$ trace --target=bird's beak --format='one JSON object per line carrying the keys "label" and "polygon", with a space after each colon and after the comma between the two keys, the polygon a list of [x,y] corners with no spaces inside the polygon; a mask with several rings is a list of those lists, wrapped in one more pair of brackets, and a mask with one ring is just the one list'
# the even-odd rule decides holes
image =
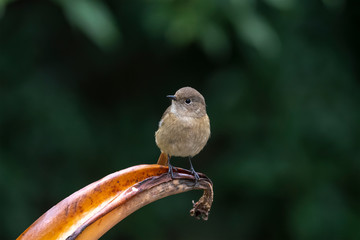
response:
{"label": "bird's beak", "polygon": [[165,97],[167,97],[175,101],[177,100],[175,95],[168,95]]}

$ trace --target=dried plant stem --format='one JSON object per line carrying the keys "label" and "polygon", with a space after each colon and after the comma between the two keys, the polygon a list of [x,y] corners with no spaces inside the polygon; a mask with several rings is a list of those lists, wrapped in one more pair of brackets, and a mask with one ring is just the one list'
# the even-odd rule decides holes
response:
{"label": "dried plant stem", "polygon": [[69,196],[49,210],[28,228],[18,239],[85,239],[90,240],[99,238],[116,224],[138,209],[152,202],[168,196],[192,190],[203,189],[204,193],[200,199],[189,213],[193,216],[207,220],[213,198],[212,182],[205,175],[201,174],[199,181],[195,184],[194,177],[189,171],[182,169],[177,169],[173,180],[167,173],[168,168],[160,165],[139,165],[112,174],[98,181],[93,183]]}

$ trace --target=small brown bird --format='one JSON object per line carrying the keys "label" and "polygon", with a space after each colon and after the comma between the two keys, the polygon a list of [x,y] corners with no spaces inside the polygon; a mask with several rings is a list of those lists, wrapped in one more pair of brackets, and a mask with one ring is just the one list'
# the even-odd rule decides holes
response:
{"label": "small brown bird", "polygon": [[191,158],[198,154],[205,147],[210,135],[210,123],[209,118],[206,112],[206,106],[204,97],[196,90],[190,87],[183,87],[176,92],[175,95],[166,96],[172,100],[171,104],[165,111],[159,123],[159,127],[155,134],[156,143],[162,152],[159,159],[158,164],[167,165],[169,166],[169,173],[173,179],[173,168],[170,162],[171,156],[188,157],[192,173],[193,173],[197,181],[199,177],[192,165]]}

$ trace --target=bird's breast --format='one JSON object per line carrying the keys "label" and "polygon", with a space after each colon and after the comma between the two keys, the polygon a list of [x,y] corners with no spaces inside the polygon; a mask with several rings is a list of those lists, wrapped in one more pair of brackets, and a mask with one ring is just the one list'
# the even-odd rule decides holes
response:
{"label": "bird's breast", "polygon": [[160,149],[164,152],[173,156],[193,156],[200,152],[205,145],[210,135],[210,124],[208,116],[206,115],[200,118],[197,118],[185,116],[178,116],[170,112],[164,116],[159,125],[160,125],[158,130],[156,133],[156,142]]}

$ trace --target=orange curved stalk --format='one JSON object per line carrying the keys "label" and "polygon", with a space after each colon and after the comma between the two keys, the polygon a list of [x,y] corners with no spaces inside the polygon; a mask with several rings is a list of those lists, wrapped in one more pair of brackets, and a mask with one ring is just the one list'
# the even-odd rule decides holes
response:
{"label": "orange curved stalk", "polygon": [[111,228],[127,216],[138,209],[147,204],[167,196],[195,189],[204,189],[204,194],[191,211],[191,215],[197,217],[201,216],[206,219],[210,210],[213,196],[212,185],[211,181],[204,175],[200,173],[200,179],[195,186],[194,178],[189,171],[182,169],[177,169],[174,180],[167,174],[168,168],[160,165],[138,165],[111,174],[98,181],[93,183],[74,193],[60,202],[44,214],[38,219],[18,237],[19,240],[42,239],[52,240],[53,239],[98,239]]}

